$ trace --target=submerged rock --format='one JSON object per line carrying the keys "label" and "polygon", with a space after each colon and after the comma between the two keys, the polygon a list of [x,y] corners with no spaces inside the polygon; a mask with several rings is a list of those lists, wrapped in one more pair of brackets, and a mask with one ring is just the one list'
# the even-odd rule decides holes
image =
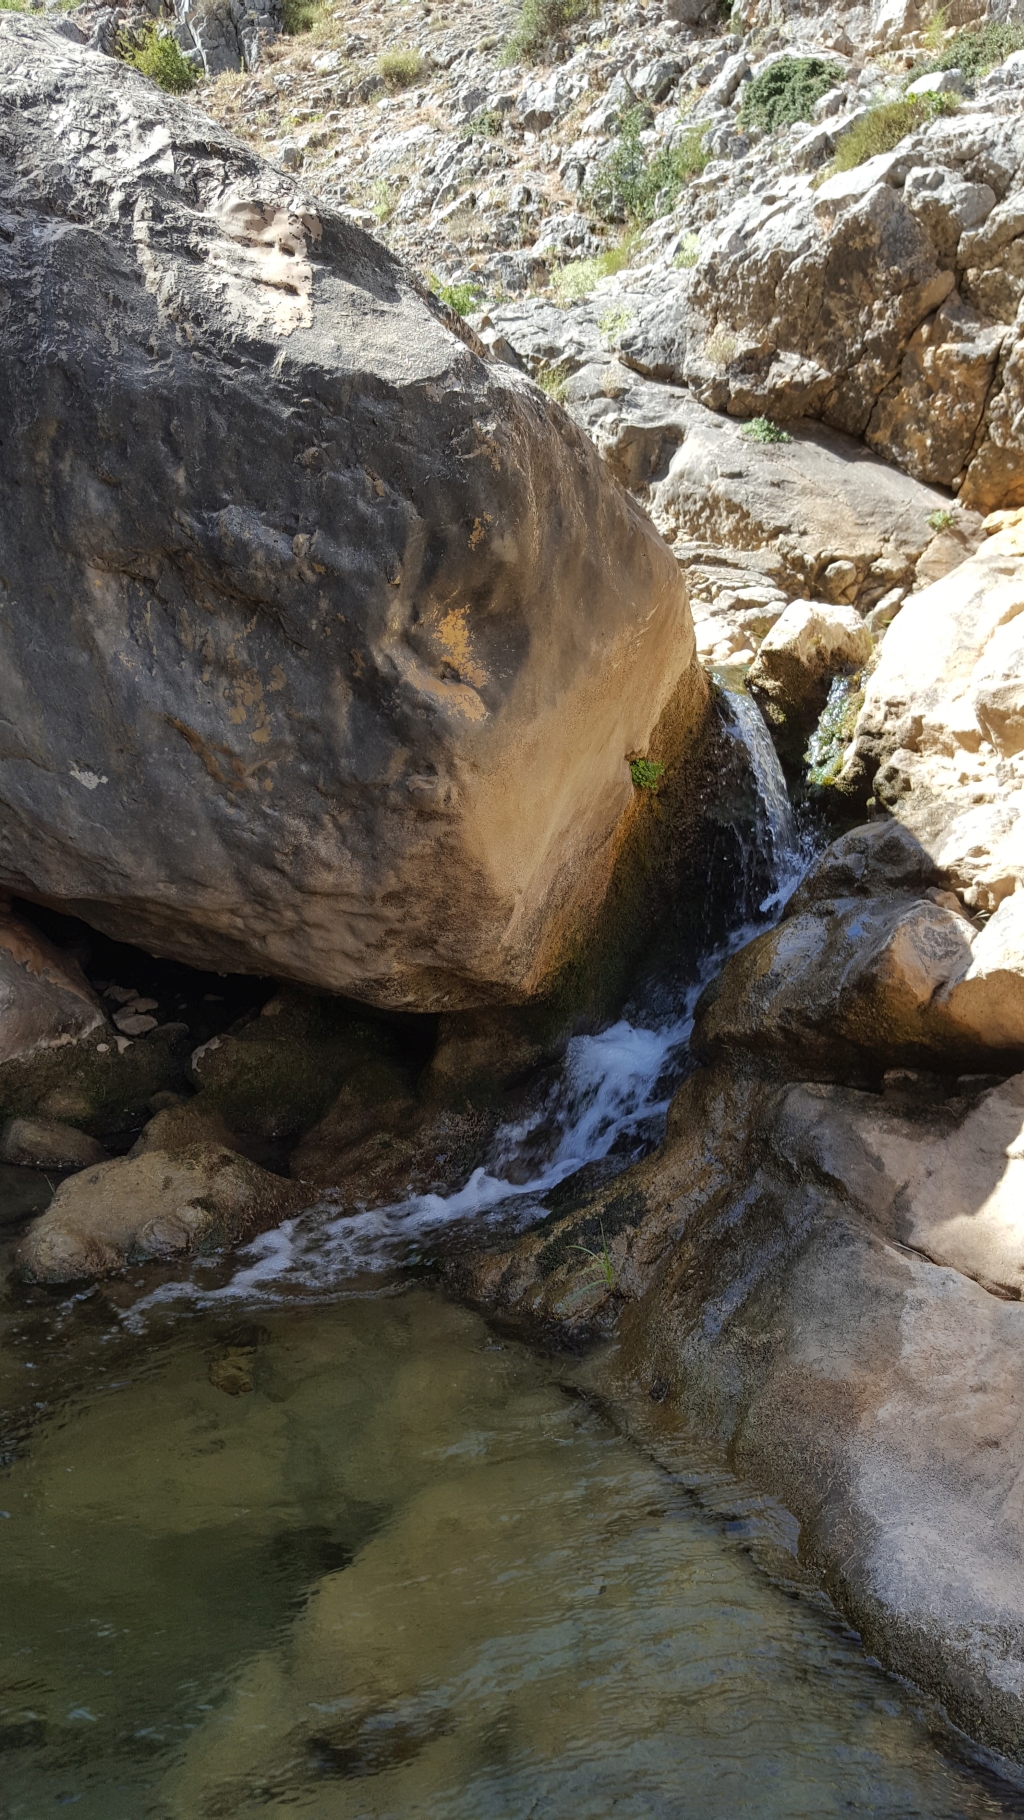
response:
{"label": "submerged rock", "polygon": [[535,996],[558,975],[598,916],[634,807],[627,754],[685,757],[707,707],[682,580],[670,552],[565,414],[510,365],[484,358],[481,343],[378,245],[204,118],[123,65],[71,44],[43,23],[6,13],[0,21],[6,221],[0,275],[7,311],[1,365],[4,582],[0,714],[15,732],[0,761],[0,878],[135,944],[206,967],[290,977],[390,1007],[445,1010]]}

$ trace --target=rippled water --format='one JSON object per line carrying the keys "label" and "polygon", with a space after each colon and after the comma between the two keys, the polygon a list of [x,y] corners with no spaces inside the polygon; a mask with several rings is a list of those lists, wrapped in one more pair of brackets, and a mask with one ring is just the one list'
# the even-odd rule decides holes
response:
{"label": "rippled water", "polygon": [[1024,1811],[937,1749],[913,1699],[863,1658],[854,1638],[802,1600],[785,1596],[757,1569],[729,1525],[704,1513],[677,1479],[649,1462],[567,1385],[570,1362],[539,1358],[422,1286],[272,1314],[230,1331],[208,1309],[150,1335],[86,1392],[58,1405],[3,1480],[4,1599],[0,1666],[1,1811],[8,1820],[31,1820],[69,1806],[84,1820],[203,1820],[207,1817],[308,1814],[319,1820],[581,1820],[827,1816],[985,1816]]}

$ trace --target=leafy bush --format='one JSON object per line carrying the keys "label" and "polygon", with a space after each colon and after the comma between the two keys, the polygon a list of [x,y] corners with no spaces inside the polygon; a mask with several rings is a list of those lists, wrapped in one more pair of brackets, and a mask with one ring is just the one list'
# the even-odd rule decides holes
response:
{"label": "leafy bush", "polygon": [[657,794],[660,787],[660,779],[666,767],[663,763],[642,758],[629,761],[632,782],[635,788]]}
{"label": "leafy bush", "polygon": [[742,428],[741,433],[753,441],[764,444],[790,443],[793,439],[790,435],[771,420],[763,416],[751,418]]}
{"label": "leafy bush", "polygon": [[179,94],[188,92],[199,80],[198,71],[185,57],[176,39],[162,34],[154,22],[135,34],[122,34],[118,41],[118,50],[123,61],[154,81],[167,92]]}
{"label": "leafy bush", "polygon": [[739,345],[737,336],[726,328],[718,327],[708,337],[704,344],[703,353],[705,359],[717,365],[725,366],[735,357]]}
{"label": "leafy bush", "polygon": [[397,204],[397,198],[390,182],[386,179],[379,179],[374,183],[372,193],[372,211],[376,220],[384,226],[391,218]]}
{"label": "leafy bush", "polygon": [[821,97],[842,80],[843,72],[838,65],[813,57],[782,57],[744,87],[740,115],[740,126],[758,128],[771,133],[780,127],[812,119],[814,106]]}
{"label": "leafy bush", "polygon": [[632,313],[630,309],[621,306],[604,313],[599,320],[598,326],[601,333],[608,341],[615,342],[624,332],[632,320]]}
{"label": "leafy bush", "polygon": [[855,168],[870,158],[892,150],[909,134],[940,114],[955,111],[957,104],[956,98],[945,94],[932,94],[879,104],[839,139],[836,152],[826,174],[833,174]]}
{"label": "leafy bush", "polygon": [[645,111],[639,107],[627,111],[620,122],[619,142],[590,187],[587,198],[594,211],[607,221],[622,219],[644,225],[673,210],[684,184],[704,169],[710,158],[704,147],[705,127],[690,127],[676,145],[659,149],[649,158],[640,140]]}
{"label": "leafy bush", "polygon": [[518,62],[533,62],[541,60],[545,52],[566,36],[573,25],[590,16],[594,11],[594,0],[523,0],[515,31],[503,50],[500,61],[506,66]]}
{"label": "leafy bush", "polygon": [[964,28],[944,44],[939,54],[917,69],[917,74],[959,68],[968,80],[976,79],[1000,63],[1013,52],[1024,48],[1024,24],[1007,21],[992,21],[974,28]]}
{"label": "leafy bush", "polygon": [[300,35],[310,31],[320,18],[322,10],[320,0],[283,0],[282,9],[282,29],[286,35]]}
{"label": "leafy bush", "polygon": [[447,284],[441,281],[435,274],[431,273],[428,280],[431,289],[438,298],[461,317],[468,315],[475,309],[482,296],[480,289],[471,282]]}
{"label": "leafy bush", "polygon": [[412,86],[423,77],[425,66],[421,53],[415,48],[384,51],[378,58],[376,64],[376,73],[387,86],[393,89],[402,89]]}
{"label": "leafy bush", "polygon": [[939,508],[928,515],[926,522],[931,529],[937,533],[943,532],[952,529],[956,521],[953,508]]}

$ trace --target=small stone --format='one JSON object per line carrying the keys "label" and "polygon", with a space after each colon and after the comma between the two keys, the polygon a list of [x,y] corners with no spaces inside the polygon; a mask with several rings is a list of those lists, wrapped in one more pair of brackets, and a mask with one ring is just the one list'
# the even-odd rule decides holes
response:
{"label": "small stone", "polygon": [[130,1037],[140,1036],[156,1028],[159,1020],[149,1015],[139,1014],[132,1008],[115,1014],[114,1023],[123,1035]]}
{"label": "small stone", "polygon": [[95,1139],[72,1126],[55,1121],[26,1118],[13,1118],[0,1129],[0,1162],[27,1168],[78,1171],[106,1161],[107,1153]]}

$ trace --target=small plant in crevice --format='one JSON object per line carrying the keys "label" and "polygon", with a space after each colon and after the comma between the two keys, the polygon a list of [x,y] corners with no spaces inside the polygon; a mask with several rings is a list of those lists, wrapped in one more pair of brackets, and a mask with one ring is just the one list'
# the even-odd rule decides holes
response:
{"label": "small plant in crevice", "polygon": [[956,521],[954,508],[938,508],[927,516],[926,523],[934,532],[939,533],[953,529]]}
{"label": "small plant in crevice", "polygon": [[562,403],[565,396],[569,375],[557,368],[548,367],[536,375],[536,383],[546,394],[558,403]]}
{"label": "small plant in crevice", "polygon": [[282,9],[282,30],[285,36],[299,36],[310,32],[323,16],[324,9],[320,0],[283,0]]}
{"label": "small plant in crevice", "polygon": [[381,179],[374,183],[372,193],[372,211],[375,218],[381,225],[386,225],[393,215],[397,204],[397,197],[391,183],[386,179]]}
{"label": "small plant in crevice", "polygon": [[642,758],[635,758],[628,761],[632,781],[635,788],[656,795],[660,787],[660,781],[666,767],[663,763]]}
{"label": "small plant in crevice", "polygon": [[440,280],[435,273],[429,273],[428,280],[430,290],[457,315],[464,317],[473,312],[481,301],[482,295],[481,289],[470,281],[459,283],[446,283]]}
{"label": "small plant in crevice", "polygon": [[703,350],[704,359],[715,365],[726,366],[735,357],[739,344],[737,336],[729,330],[719,327],[712,331],[705,342]]}
{"label": "small plant in crevice", "polygon": [[568,1250],[580,1252],[591,1261],[595,1271],[590,1276],[564,1299],[562,1306],[567,1308],[598,1288],[610,1293],[615,1290],[617,1280],[614,1262],[611,1255],[602,1220],[600,1221],[601,1249],[595,1250],[580,1243],[571,1244]]}
{"label": "small plant in crevice", "polygon": [[154,22],[133,33],[121,32],[117,42],[118,53],[122,61],[154,81],[167,92],[175,94],[188,93],[199,81],[199,73],[184,55],[176,38],[163,34]]}
{"label": "small plant in crevice", "polygon": [[618,244],[590,258],[571,262],[556,269],[551,276],[551,286],[557,303],[563,308],[588,296],[603,278],[614,275],[629,265],[635,245],[636,235],[626,233]]}
{"label": "small plant in crevice", "polygon": [[793,439],[791,435],[772,420],[762,415],[751,419],[742,426],[741,434],[753,441],[763,444],[772,444],[791,443]]}
{"label": "small plant in crevice", "polygon": [[687,269],[697,265],[699,254],[699,234],[692,231],[684,235],[679,249],[673,261],[674,266],[679,269]]}
{"label": "small plant in crevice", "polygon": [[781,57],[743,88],[739,120],[740,128],[755,127],[770,133],[781,127],[812,119],[814,107],[819,99],[843,80],[843,71],[839,65],[814,57]]}

